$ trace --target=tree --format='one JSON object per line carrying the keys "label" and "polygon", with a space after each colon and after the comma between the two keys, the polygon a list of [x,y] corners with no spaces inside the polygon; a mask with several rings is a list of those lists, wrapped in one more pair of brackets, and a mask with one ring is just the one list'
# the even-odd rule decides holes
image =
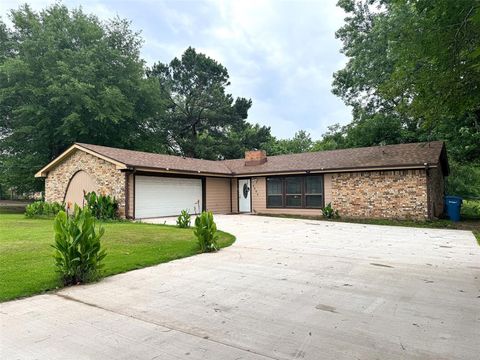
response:
{"label": "tree", "polygon": [[116,18],[105,23],[101,22],[94,16],[83,13],[81,9],[68,10],[64,5],[56,4],[39,12],[33,12],[27,4],[10,12],[13,29],[8,29],[4,23],[0,23],[0,158],[2,168],[0,176],[3,183],[20,191],[40,190],[43,184],[38,180],[34,182],[33,174],[75,141],[134,148],[145,141],[152,129],[152,116],[160,111],[162,103],[155,90],[158,86],[155,79],[144,79],[144,65],[139,56],[141,41],[138,33],[132,32],[128,21]]}
{"label": "tree", "polygon": [[287,154],[307,152],[312,150],[313,142],[309,133],[304,130],[299,130],[301,131],[296,132],[293,138],[289,139],[279,139],[281,140],[274,139],[271,141],[267,149],[268,154],[272,155]]}
{"label": "tree", "polygon": [[349,59],[346,66],[334,75],[333,92],[354,108],[354,119],[347,132],[347,143],[352,146],[377,145],[382,138],[385,143],[406,142],[441,139],[447,141],[455,160],[471,161],[480,159],[480,3],[475,0],[456,1],[444,0],[430,1],[426,0],[406,1],[386,0],[371,0],[360,2],[342,0],[337,4],[348,13],[346,23],[336,34],[344,43],[342,51]]}
{"label": "tree", "polygon": [[451,1],[447,0],[417,0],[411,1],[399,0],[341,0],[337,3],[348,14],[345,25],[337,31],[337,37],[343,41],[343,52],[349,59],[345,67],[334,74],[333,93],[341,97],[345,103],[353,108],[353,120],[351,124],[336,129],[337,134],[329,134],[315,146],[321,148],[328,145],[333,137],[342,138],[341,147],[351,147],[417,141],[445,140],[453,170],[449,180],[449,191],[461,194],[473,194],[467,188],[480,188],[478,177],[470,176],[471,182],[456,179],[466,173],[478,173],[480,158],[480,3],[476,0]]}
{"label": "tree", "polygon": [[257,147],[270,139],[270,131],[268,127],[253,126],[246,122],[248,111],[252,104],[251,100],[244,98],[234,99],[232,95],[227,93],[226,88],[230,85],[228,71],[223,65],[201,53],[197,53],[193,48],[189,47],[183,54],[180,59],[175,58],[168,64],[156,63],[148,73],[149,78],[159,79],[161,97],[167,98],[167,111],[159,118],[157,131],[158,135],[168,146],[170,153],[207,159],[221,159],[241,156],[248,147]]}

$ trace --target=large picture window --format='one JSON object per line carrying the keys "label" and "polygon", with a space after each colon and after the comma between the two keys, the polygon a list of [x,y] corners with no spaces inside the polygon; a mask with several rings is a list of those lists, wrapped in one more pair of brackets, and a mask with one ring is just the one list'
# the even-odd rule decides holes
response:
{"label": "large picture window", "polygon": [[324,196],[323,191],[324,187],[323,180],[323,175],[307,175],[303,176],[287,176],[283,177],[277,176],[267,178],[267,208],[322,208],[324,204]]}

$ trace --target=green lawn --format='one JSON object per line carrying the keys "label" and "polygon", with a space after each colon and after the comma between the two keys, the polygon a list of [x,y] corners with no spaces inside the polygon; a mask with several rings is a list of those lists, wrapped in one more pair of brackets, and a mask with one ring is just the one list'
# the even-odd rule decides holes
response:
{"label": "green lawn", "polygon": [[[43,292],[57,288],[61,286],[58,275],[55,271],[53,256],[53,248],[49,245],[53,244],[53,219],[26,219],[23,214],[13,214],[0,211],[0,301],[4,301]],[[103,224],[105,228],[105,234],[102,241],[107,253],[105,260],[105,275],[111,275],[198,254],[198,246],[192,229],[180,229],[172,226],[144,224],[125,222],[112,222]],[[231,245],[234,241],[234,236],[220,231],[219,244],[222,248]]]}

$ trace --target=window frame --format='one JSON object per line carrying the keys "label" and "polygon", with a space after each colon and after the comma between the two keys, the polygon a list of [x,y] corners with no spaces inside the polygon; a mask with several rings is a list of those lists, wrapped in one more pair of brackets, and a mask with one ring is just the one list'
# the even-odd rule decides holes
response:
{"label": "window frame", "polygon": [[[267,209],[320,209],[324,208],[325,204],[325,178],[323,173],[317,173],[313,174],[302,174],[282,175],[266,176],[265,180],[266,184],[266,201],[265,199]],[[269,182],[268,180],[273,178],[280,180],[281,188],[282,206],[273,206],[269,205],[268,197],[269,198],[268,191]],[[296,177],[301,178],[301,194],[287,194],[287,179],[292,177]],[[321,180],[321,193],[306,193],[307,189],[307,177],[319,177]],[[295,195],[301,195],[301,206],[287,206],[287,196],[292,196]],[[307,196],[321,196],[322,201],[320,206],[307,206]],[[270,195],[273,196],[281,196],[278,194],[276,195]]]}
{"label": "window frame", "polygon": [[[285,199],[284,194],[284,183],[282,178],[280,177],[266,177],[265,182],[266,180],[266,189],[265,187],[266,193],[266,207],[269,208],[284,208],[285,206],[285,202],[284,204]],[[280,192],[279,194],[275,194],[269,195],[268,188],[268,178],[272,178],[279,179],[280,181]],[[269,205],[268,199],[269,201],[269,196],[273,196],[277,197],[280,196],[281,200],[281,205],[279,206],[275,206]]]}
{"label": "window frame", "polygon": [[[289,176],[282,179],[284,190],[283,194],[284,198],[283,204],[285,209],[286,208],[303,208],[304,206],[304,201],[305,181],[305,177],[303,176]],[[287,192],[288,184],[287,184],[289,177],[290,179],[295,178],[300,179],[300,193],[289,193]],[[300,196],[300,205],[298,206],[288,205],[288,197],[292,197],[293,195],[293,197]]]}

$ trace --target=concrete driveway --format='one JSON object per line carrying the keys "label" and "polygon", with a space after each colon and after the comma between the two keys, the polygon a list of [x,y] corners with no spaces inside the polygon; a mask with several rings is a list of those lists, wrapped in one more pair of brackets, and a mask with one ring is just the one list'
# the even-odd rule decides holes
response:
{"label": "concrete driveway", "polygon": [[215,254],[204,254],[108,278],[96,284],[65,289],[59,292],[1,304],[0,358],[6,359],[354,359],[478,359],[480,347],[480,249],[471,233],[464,231],[421,229],[273,218],[243,215],[216,217],[219,227],[236,235],[237,243]]}

